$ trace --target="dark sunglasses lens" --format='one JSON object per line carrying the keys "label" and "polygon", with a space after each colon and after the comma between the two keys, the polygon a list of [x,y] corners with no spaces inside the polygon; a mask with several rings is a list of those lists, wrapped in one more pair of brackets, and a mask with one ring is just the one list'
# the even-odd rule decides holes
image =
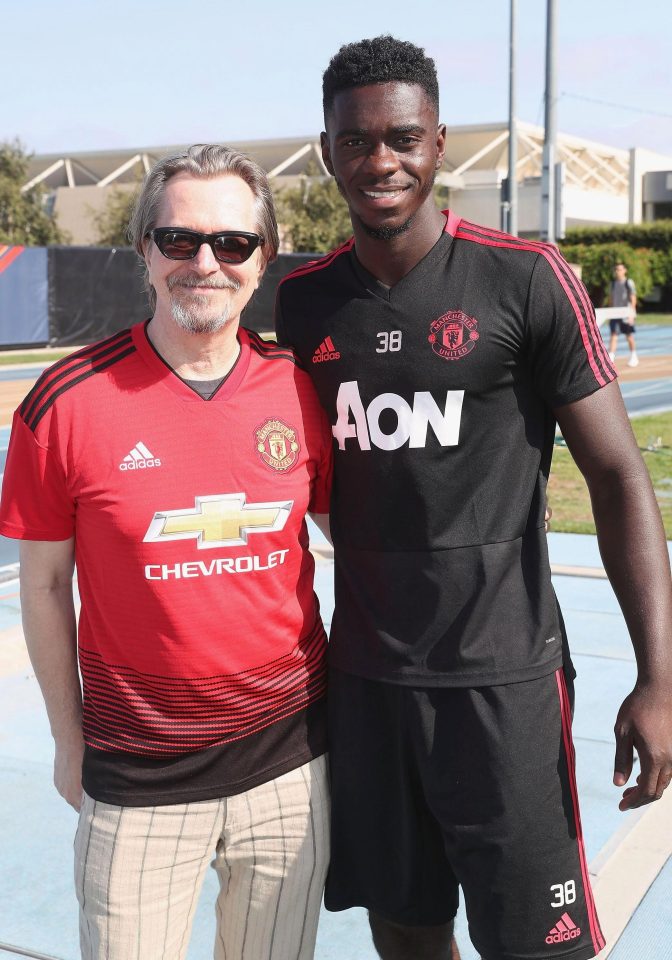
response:
{"label": "dark sunglasses lens", "polygon": [[157,244],[161,253],[168,258],[177,260],[190,259],[194,257],[198,249],[199,243],[198,239],[188,234],[179,232],[172,232],[159,237]]}
{"label": "dark sunglasses lens", "polygon": [[232,263],[241,263],[247,260],[254,251],[256,244],[247,237],[235,235],[228,236],[220,236],[215,239],[214,247],[216,256],[221,262]]}

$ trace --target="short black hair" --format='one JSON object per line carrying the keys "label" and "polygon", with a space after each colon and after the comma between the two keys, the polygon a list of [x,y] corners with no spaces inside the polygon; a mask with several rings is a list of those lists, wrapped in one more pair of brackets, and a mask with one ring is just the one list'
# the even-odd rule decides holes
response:
{"label": "short black hair", "polygon": [[335,95],[340,91],[362,86],[390,82],[414,83],[421,86],[439,113],[439,93],[435,62],[425,55],[425,50],[409,42],[399,40],[388,34],[371,39],[366,39],[342,46],[331,60],[323,76],[323,104],[325,116],[333,105]]}

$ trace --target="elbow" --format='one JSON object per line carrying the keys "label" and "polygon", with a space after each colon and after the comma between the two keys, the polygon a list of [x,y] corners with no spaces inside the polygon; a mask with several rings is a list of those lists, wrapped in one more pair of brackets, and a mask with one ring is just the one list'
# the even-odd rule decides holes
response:
{"label": "elbow", "polygon": [[603,470],[597,474],[586,478],[587,483],[595,516],[608,514],[614,511],[621,511],[630,504],[643,505],[649,499],[655,504],[655,496],[649,474],[642,459],[638,458],[639,462],[628,464],[620,464],[612,468]]}

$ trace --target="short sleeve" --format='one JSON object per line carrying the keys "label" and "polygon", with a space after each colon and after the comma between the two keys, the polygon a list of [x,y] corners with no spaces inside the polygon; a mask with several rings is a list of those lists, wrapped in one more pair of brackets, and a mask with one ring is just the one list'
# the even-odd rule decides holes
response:
{"label": "short sleeve", "polygon": [[14,416],[0,500],[0,533],[11,538],[31,540],[55,541],[69,539],[74,533],[75,505],[68,491],[64,471],[57,454],[39,443],[33,432],[25,423],[17,410]]}
{"label": "short sleeve", "polygon": [[584,286],[555,248],[548,246],[538,257],[531,276],[526,313],[527,336],[532,374],[536,389],[551,407],[560,406],[582,399],[615,379],[616,372],[610,360],[595,318],[595,311]]}

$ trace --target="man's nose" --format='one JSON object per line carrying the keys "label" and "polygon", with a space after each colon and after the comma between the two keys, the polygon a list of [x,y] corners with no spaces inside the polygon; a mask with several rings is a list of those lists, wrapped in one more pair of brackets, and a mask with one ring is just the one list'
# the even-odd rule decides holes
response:
{"label": "man's nose", "polygon": [[196,255],[191,262],[192,267],[201,273],[208,274],[219,271],[220,265],[214,254],[210,245],[206,243],[202,243]]}
{"label": "man's nose", "polygon": [[393,173],[398,169],[399,165],[398,157],[393,149],[383,142],[380,142],[372,145],[367,156],[367,168],[378,175],[383,176]]}

